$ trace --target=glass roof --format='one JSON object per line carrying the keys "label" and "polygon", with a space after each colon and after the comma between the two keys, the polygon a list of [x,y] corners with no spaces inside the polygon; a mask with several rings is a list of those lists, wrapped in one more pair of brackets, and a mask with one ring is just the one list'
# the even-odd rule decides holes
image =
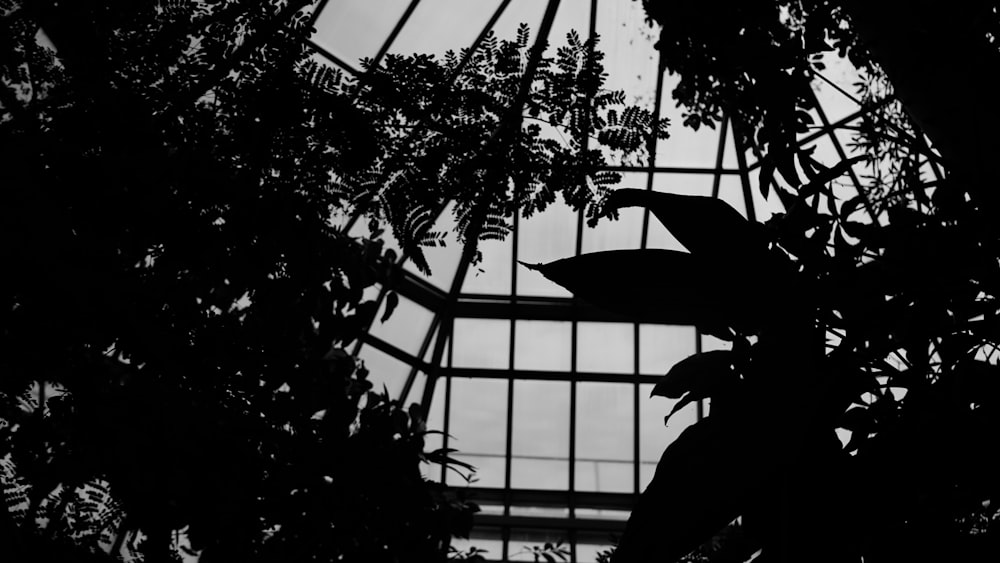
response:
{"label": "glass roof", "polygon": [[[446,247],[426,249],[432,275],[425,277],[405,262],[398,307],[386,323],[375,322],[357,351],[366,363],[377,386],[385,385],[392,395],[424,405],[431,427],[445,432],[434,436],[427,448],[452,447],[478,470],[472,483],[438,467],[425,467],[427,476],[467,490],[482,507],[474,536],[464,543],[488,550],[488,560],[532,559],[522,548],[558,539],[569,541],[575,561],[595,561],[597,552],[610,544],[609,534],[621,530],[635,496],[648,483],[664,447],[711,406],[693,404],[662,424],[674,401],[649,395],[653,385],[673,364],[694,352],[720,348],[726,344],[684,325],[632,323],[573,300],[566,291],[517,263],[545,262],[597,250],[640,248],[682,249],[681,245],[643,209],[625,209],[617,221],[603,221],[593,230],[567,205],[557,204],[528,219],[515,219],[512,237],[481,244],[483,261],[470,267],[459,263],[462,249],[452,238]],[[651,163],[612,162],[613,169],[624,174],[620,186],[722,198],[749,219],[763,221],[783,209],[773,191],[766,200],[757,188],[757,153],[752,146],[738,151],[731,122],[695,131],[684,127],[671,93],[679,77],[658,73],[658,55],[653,46],[660,32],[647,26],[640,2],[617,0],[561,0],[548,43],[557,46],[572,28],[584,36],[599,33],[610,89],[624,89],[628,100],[671,119],[670,139],[656,142]],[[317,55],[355,73],[363,56],[378,60],[387,53],[442,53],[471,46],[485,29],[492,28],[500,39],[512,37],[522,21],[536,33],[547,3],[534,0],[336,0],[319,4],[313,40]],[[831,165],[850,153],[851,127],[863,116],[859,103],[850,95],[857,77],[851,64],[831,56],[813,88],[822,109],[814,112],[814,126],[800,137],[803,146],[816,146],[814,158]],[[838,197],[851,198],[859,192],[857,173],[836,188]],[[437,228],[447,231],[451,215],[445,211]],[[739,280],[732,280],[729,291],[743,292]],[[360,221],[354,232],[364,234]]]}

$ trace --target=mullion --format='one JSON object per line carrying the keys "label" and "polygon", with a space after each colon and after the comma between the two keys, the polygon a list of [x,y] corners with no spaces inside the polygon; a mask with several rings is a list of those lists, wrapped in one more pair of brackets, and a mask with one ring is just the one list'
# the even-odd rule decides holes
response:
{"label": "mullion", "polygon": [[[726,139],[728,132],[729,119],[728,116],[723,118],[720,128],[720,134],[716,158],[716,168],[713,177],[712,198],[719,198],[721,179],[721,172],[725,153],[726,143]],[[752,202],[747,202],[747,205],[752,205]]]}

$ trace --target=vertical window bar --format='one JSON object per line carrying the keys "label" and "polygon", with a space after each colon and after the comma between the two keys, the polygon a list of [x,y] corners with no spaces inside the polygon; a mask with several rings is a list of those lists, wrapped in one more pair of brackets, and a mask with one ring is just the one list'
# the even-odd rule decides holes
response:
{"label": "vertical window bar", "polygon": [[[698,354],[702,353],[702,335],[699,328],[695,326],[695,353]],[[699,399],[697,402],[697,415],[696,417],[697,421],[701,421],[704,417],[704,399]]]}
{"label": "vertical window bar", "polygon": [[[718,199],[720,190],[721,178],[721,171],[723,166],[726,144],[726,140],[728,133],[729,117],[724,116],[720,128],[720,137],[718,145],[714,176],[713,178],[712,197]],[[745,203],[748,208],[753,204],[751,199]]]}
{"label": "vertical window bar", "polygon": [[[442,446],[446,452],[449,445],[449,439],[451,431],[450,426],[452,380],[449,369],[445,377],[444,418],[443,425]],[[448,340],[447,364],[448,368],[452,367],[454,347],[453,342],[450,337],[453,332],[454,318],[448,318],[445,323],[447,330],[443,329],[439,339],[443,339]],[[443,461],[441,464],[441,483],[447,485],[447,469],[446,465]],[[425,413],[429,413],[430,405],[429,400],[425,409]],[[429,379],[426,385],[431,385]]]}
{"label": "vertical window bar", "polygon": [[734,143],[736,148],[736,155],[738,163],[739,175],[741,180],[747,213],[747,219],[751,222],[756,222],[756,215],[753,203],[752,188],[750,182],[748,169],[745,151],[746,147],[742,139],[741,134],[743,129],[742,124],[736,117],[732,117]]}

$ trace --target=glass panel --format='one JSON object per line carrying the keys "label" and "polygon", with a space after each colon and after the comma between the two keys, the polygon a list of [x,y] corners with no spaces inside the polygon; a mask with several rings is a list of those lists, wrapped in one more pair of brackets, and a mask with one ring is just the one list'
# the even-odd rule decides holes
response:
{"label": "glass panel", "polygon": [[510,294],[512,290],[512,279],[511,275],[513,244],[513,237],[509,237],[503,241],[484,241],[479,243],[479,248],[483,258],[479,264],[471,265],[465,277],[462,289],[463,293],[499,294],[506,295]]}
{"label": "glass panel", "polygon": [[[433,396],[428,414],[427,429],[446,432],[444,419],[446,382],[440,379],[435,386]],[[425,450],[430,452],[443,447],[444,438],[442,434],[436,432],[425,435]],[[437,464],[422,464],[421,468],[426,478],[433,481],[441,481],[441,466]]]}
{"label": "glass panel", "polygon": [[[572,30],[577,32],[582,41],[589,37],[589,26],[591,6],[591,0],[561,0],[556,15],[548,44],[547,56],[555,56],[555,50],[565,45],[567,34]],[[543,4],[545,2],[537,2]]]}
{"label": "glass panel", "polygon": [[581,382],[577,386],[576,471],[576,489],[587,491],[616,492],[632,492],[633,485],[634,386],[629,384]]}
{"label": "glass panel", "polygon": [[[450,446],[459,450],[454,456],[477,467],[478,486],[491,487],[503,487],[505,483],[504,462],[506,447],[506,425],[507,381],[497,379],[474,379],[453,377],[451,381],[450,419],[448,433],[455,438],[450,441]],[[461,482],[456,475],[450,474],[447,479],[451,483]]]}
{"label": "glass panel", "polygon": [[646,324],[640,325],[639,338],[639,357],[640,361],[639,370],[641,374],[660,375],[664,374],[677,362],[695,353],[696,349],[696,332],[694,327],[688,326],[662,325],[651,325]]}
{"label": "glass panel", "polygon": [[626,510],[595,509],[591,508],[578,508],[574,511],[577,517],[583,519],[592,519],[618,521],[626,521],[630,515],[630,511]]}
{"label": "glass panel", "polygon": [[509,559],[513,561],[536,561],[531,551],[531,547],[540,547],[547,543],[562,543],[569,552],[569,544],[567,543],[568,533],[564,530],[530,529],[516,529],[511,531],[509,546]]}
{"label": "glass panel", "polygon": [[732,350],[732,343],[720,339],[709,335],[701,335],[702,351],[704,352],[716,350]]}
{"label": "glass panel", "polygon": [[569,371],[570,367],[571,337],[571,323],[567,322],[535,321],[517,321],[515,335],[515,351],[514,368],[521,370],[536,370]]}
{"label": "glass panel", "polygon": [[653,110],[658,68],[658,54],[654,46],[658,38],[658,30],[651,29],[645,21],[646,15],[640,2],[615,2],[603,1],[598,3],[597,18],[597,31],[601,38],[598,48],[605,53],[604,63],[608,77],[604,87],[610,90],[624,90],[627,96],[626,101],[630,104],[637,104],[651,111]]}
{"label": "glass panel", "polygon": [[513,437],[512,450],[513,454],[511,484],[518,488],[564,489],[568,487],[569,383],[546,381],[515,381],[514,388]]}
{"label": "glass panel", "polygon": [[715,168],[721,123],[716,123],[715,129],[702,126],[696,131],[683,125],[683,109],[678,107],[672,96],[673,90],[680,81],[679,75],[665,74],[661,102],[661,116],[670,119],[670,138],[657,141],[656,166],[676,167]]}
{"label": "glass panel", "polygon": [[[858,111],[860,107],[849,97],[818,77],[813,83],[813,87],[819,102],[831,123],[834,123]],[[819,72],[845,92],[856,98],[857,94],[855,83],[861,79],[858,70],[848,61],[839,57],[832,53],[827,53],[821,61],[827,67]]]}
{"label": "glass panel", "polygon": [[654,174],[653,189],[657,191],[684,195],[711,196],[714,179],[714,175],[707,173],[659,173]]}
{"label": "glass panel", "polygon": [[[532,264],[550,262],[575,255],[577,222],[577,213],[561,201],[551,205],[543,212],[537,213],[528,219],[523,219],[519,222],[518,245],[518,260]],[[540,273],[521,268],[518,273],[517,294],[528,295],[569,297],[570,293],[561,287],[545,278]]]}
{"label": "glass panel", "polygon": [[510,514],[514,516],[542,517],[549,518],[569,518],[569,511],[568,507],[548,506],[543,507],[539,506],[527,506],[511,505]]}
{"label": "glass panel", "polygon": [[613,373],[625,373],[630,374],[634,372],[634,325],[627,323],[600,323],[582,322],[578,324],[577,369],[582,372]]}
{"label": "glass panel", "polygon": [[529,41],[534,42],[546,7],[546,3],[533,0],[513,0],[498,21],[494,29],[496,36],[500,39],[515,39],[518,26],[522,23],[528,24],[531,33]]}
{"label": "glass panel", "polygon": [[368,380],[372,382],[374,391],[382,392],[384,388],[388,390],[389,396],[393,398],[398,398],[411,369],[409,365],[377,349],[371,345],[364,345],[358,355],[364,362],[366,367],[369,371]]}
{"label": "glass panel", "polygon": [[509,367],[510,321],[498,320],[470,319],[455,319],[452,343],[452,366],[457,367],[504,369]]}
{"label": "glass panel", "polygon": [[634,462],[598,460],[590,458],[584,459],[578,458],[576,462],[576,489],[582,491],[615,492],[629,493],[633,491],[634,469]]}
{"label": "glass panel", "polygon": [[451,545],[461,552],[465,552],[474,547],[485,551],[484,557],[490,561],[499,560],[502,558],[503,548],[502,534],[500,528],[491,528],[476,526],[470,533],[470,537],[466,539],[456,537],[451,539]]}
{"label": "glass panel", "polygon": [[747,217],[747,213],[742,183],[740,177],[736,175],[723,175],[720,180],[719,198],[727,203],[745,217]]}
{"label": "glass panel", "polygon": [[[598,47],[605,55],[604,61],[607,77],[604,88],[624,91],[627,104],[640,106],[650,112],[654,110],[658,69],[658,54],[653,46],[659,35],[645,23],[645,14],[641,4],[636,2],[612,2],[604,1],[598,3],[597,16],[597,31],[600,36]],[[637,160],[633,159],[623,160],[619,151],[612,151],[602,146],[602,151],[612,164],[638,165],[648,164],[648,159]],[[622,33],[623,28],[630,32]]]}
{"label": "glass panel", "polygon": [[664,249],[684,252],[688,251],[656,218],[651,215],[648,223],[647,232],[647,241],[646,248],[651,248]]}
{"label": "glass panel", "polygon": [[684,429],[697,421],[697,406],[692,403],[671,417],[668,425],[664,427],[663,417],[670,412],[677,400],[660,397],[650,397],[653,385],[643,383],[640,387],[640,480],[640,490],[645,489],[653,475],[657,463],[666,447],[677,438]]}
{"label": "glass panel", "polygon": [[564,490],[568,488],[568,459],[559,459],[549,458],[541,459],[533,457],[519,456],[512,457],[511,486],[516,488],[552,490]]}
{"label": "glass panel", "polygon": [[[801,148],[806,150],[813,149],[811,156],[812,158],[827,167],[832,167],[839,163],[841,159],[829,135],[825,135],[810,142]],[[838,179],[842,180],[848,180],[846,175]],[[805,176],[802,181],[806,181]]]}
{"label": "glass panel", "polygon": [[[462,49],[470,47],[499,4],[499,0],[421,0],[389,51],[407,56],[416,53],[440,55],[451,49],[457,53]],[[500,39],[510,39],[513,37],[500,37]]]}
{"label": "glass panel", "polygon": [[403,403],[408,406],[411,404],[421,402],[422,395],[427,379],[427,374],[419,370],[415,375],[414,381],[406,397],[403,398]]}
{"label": "glass panel", "polygon": [[[420,348],[427,334],[433,319],[433,313],[405,297],[400,297],[399,302],[389,319],[384,322],[380,321],[382,311],[371,326],[370,334],[415,356],[419,355]],[[386,305],[382,304],[383,311]]]}
{"label": "glass panel", "polygon": [[596,563],[598,560],[598,554],[609,550],[614,543],[610,533],[604,532],[587,532],[582,531],[577,532],[576,547],[576,561],[579,563]]}
{"label": "glass panel", "polygon": [[357,66],[358,61],[363,58],[375,56],[407,7],[409,0],[383,0],[379,2],[372,2],[368,0],[338,0],[327,4],[315,23],[316,31],[312,38],[316,43],[328,50],[349,64]]}
{"label": "glass panel", "polygon": [[[610,250],[629,249],[635,249],[640,247],[644,210],[638,207],[619,209],[619,220],[603,219],[593,228],[585,227],[583,231],[582,246],[582,252],[586,253]],[[633,185],[623,183],[623,186],[645,188],[644,180],[640,186],[637,182]]]}
{"label": "glass panel", "polygon": [[[737,151],[735,143],[734,130],[731,122],[727,132],[727,138],[724,149],[723,164],[723,169],[738,169],[739,167],[737,155]],[[752,159],[748,152],[747,157],[748,162]]]}

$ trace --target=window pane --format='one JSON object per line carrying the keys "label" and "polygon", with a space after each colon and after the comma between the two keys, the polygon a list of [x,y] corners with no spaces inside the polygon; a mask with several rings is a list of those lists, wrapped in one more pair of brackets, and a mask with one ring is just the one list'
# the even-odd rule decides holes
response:
{"label": "window pane", "polygon": [[719,198],[724,201],[745,217],[747,217],[746,206],[742,182],[739,176],[735,175],[724,175],[720,180]]}
{"label": "window pane", "polygon": [[414,381],[406,397],[402,397],[401,399],[406,406],[415,403],[421,404],[422,396],[427,379],[427,374],[419,370],[415,375]]}
{"label": "window pane", "polygon": [[597,323],[581,322],[578,326],[578,340],[577,351],[578,359],[577,370],[583,372],[614,373],[633,373],[634,359],[634,325],[629,323]]}
{"label": "window pane", "polygon": [[384,322],[380,321],[381,311],[371,326],[369,333],[415,356],[419,354],[420,347],[429,329],[433,319],[433,314],[423,307],[404,297],[400,297],[399,302],[389,319]]}
{"label": "window pane", "polygon": [[[640,208],[625,208],[618,211],[619,219],[615,220],[604,218],[593,228],[584,226],[582,242],[582,252],[586,253],[606,250],[639,248],[641,241],[641,233],[644,210]],[[626,188],[639,189],[646,189],[648,173],[621,173],[622,179],[616,189]]]}
{"label": "window pane", "polygon": [[455,319],[452,343],[452,367],[507,369],[509,364],[510,321],[474,319]]}
{"label": "window pane", "polygon": [[677,400],[660,397],[649,397],[654,385],[644,384],[640,386],[640,419],[639,423],[640,437],[640,491],[646,487],[653,475],[657,463],[666,447],[676,439],[684,429],[697,421],[697,407],[693,402],[671,417],[668,425],[664,427],[663,418],[670,412]]}
{"label": "window pane", "polygon": [[576,489],[587,491],[616,492],[629,492],[633,491],[634,427],[634,386],[629,384],[580,382],[577,387],[576,470]]}
{"label": "window pane", "polygon": [[366,345],[361,349],[359,356],[364,362],[366,367],[369,371],[368,379],[373,385],[373,391],[380,392],[388,388],[389,397],[398,398],[411,369],[409,365],[385,353],[370,345]]}
{"label": "window pane", "polygon": [[576,490],[585,491],[610,492],[620,492],[629,493],[633,491],[634,469],[633,462],[598,460],[591,458],[582,459],[578,458],[575,465]]}
{"label": "window pane", "polygon": [[[473,379],[452,377],[451,382],[450,419],[448,433],[455,438],[450,441],[450,446],[460,451],[454,456],[477,467],[478,485],[488,487],[504,487],[504,456],[506,449],[506,426],[507,382],[499,379]],[[453,475],[448,475],[448,483],[455,483],[460,481]]]}
{"label": "window pane", "polygon": [[570,371],[571,336],[571,323],[567,322],[533,321],[517,321],[515,339],[515,356],[514,363],[515,369],[526,370]]}
{"label": "window pane", "polygon": [[485,559],[489,561],[498,560],[502,559],[503,543],[501,529],[478,526],[470,530],[470,536],[468,539],[455,537],[451,539],[451,545],[461,552],[467,551],[473,547],[486,551],[484,555]]}
{"label": "window pane", "polygon": [[718,150],[720,123],[716,123],[714,129],[704,126],[700,127],[697,131],[683,125],[683,114],[685,110],[679,107],[671,94],[680,82],[680,75],[665,73],[661,101],[661,117],[670,119],[670,138],[657,141],[656,166],[679,167],[714,168],[716,163]]}
{"label": "window pane", "polygon": [[614,543],[610,533],[580,531],[577,533],[576,548],[576,561],[579,563],[596,563],[597,559],[599,553],[609,550]]}
{"label": "window pane", "polygon": [[375,56],[404,12],[410,0],[385,0],[378,2],[372,2],[368,0],[339,0],[327,3],[325,8],[316,21],[316,31],[312,39],[318,44],[327,49],[346,62],[357,67],[360,59]]}
{"label": "window pane", "polygon": [[696,352],[696,334],[695,328],[690,326],[663,325],[653,325],[646,324],[640,325],[639,338],[639,353],[640,361],[639,370],[641,374],[658,375],[664,375],[674,364]]}
{"label": "window pane", "polygon": [[[415,53],[441,55],[450,50],[457,52],[471,45],[498,5],[500,0],[422,0],[417,6],[407,23],[393,44],[389,52],[404,55],[410,55]],[[448,33],[441,33],[446,28]],[[505,36],[499,39],[510,39]]]}
{"label": "window pane", "polygon": [[511,236],[502,241],[491,240],[479,242],[479,248],[482,253],[483,259],[479,264],[470,266],[464,280],[462,288],[463,293],[499,294],[506,295],[512,292],[512,278],[511,274],[513,245]]}
{"label": "window pane", "polygon": [[[545,211],[537,213],[528,219],[522,219],[519,224],[518,260],[531,264],[545,263],[573,256],[576,248],[577,213],[562,202],[556,202],[548,207]],[[517,293],[523,295],[552,296],[566,297],[570,296],[569,292],[544,277],[539,273],[519,266],[517,285]]]}
{"label": "window pane", "polygon": [[514,385],[513,439],[512,449],[513,453],[511,482],[513,487],[528,488],[566,489],[568,485],[569,406],[570,388],[568,382],[536,381],[516,381]]}
{"label": "window pane", "polygon": [[[604,1],[598,3],[597,18],[597,32],[602,37],[598,48],[605,53],[604,63],[608,75],[605,87],[610,90],[624,90],[627,96],[627,103],[639,105],[649,111],[653,110],[657,78],[659,57],[654,45],[659,36],[645,23],[646,17],[641,4],[634,2],[612,2]],[[639,33],[622,33],[626,30],[644,30]]]}
{"label": "window pane", "polygon": [[532,547],[542,546],[547,543],[555,544],[560,543],[564,544],[565,549],[569,552],[568,533],[564,530],[526,529],[516,529],[511,531],[509,546],[509,558],[514,561],[533,561],[535,560],[530,551]]}
{"label": "window pane", "polygon": [[[427,429],[442,432],[447,432],[444,422],[446,382],[442,380],[438,380],[435,386],[433,395],[428,414]],[[435,432],[425,435],[425,451],[431,452],[444,446],[443,434]],[[422,464],[421,468],[428,480],[441,481],[441,468],[439,464]]]}
{"label": "window pane", "polygon": [[703,352],[718,350],[732,350],[732,343],[720,339],[709,335],[701,335],[702,349]]}

